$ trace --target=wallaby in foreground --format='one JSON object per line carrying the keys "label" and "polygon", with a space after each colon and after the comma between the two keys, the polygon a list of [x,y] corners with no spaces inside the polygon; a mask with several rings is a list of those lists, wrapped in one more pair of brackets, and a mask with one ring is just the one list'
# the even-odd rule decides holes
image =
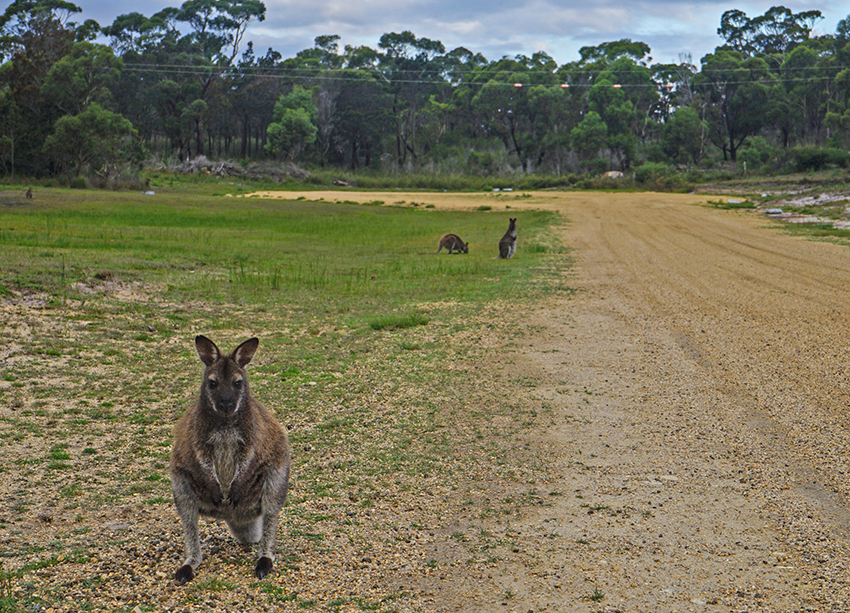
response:
{"label": "wallaby in foreground", "polygon": [[222,355],[218,347],[208,338],[198,335],[195,340],[196,350],[205,367],[199,397],[178,422],[174,431],[170,470],[173,498],[184,530],[185,560],[175,574],[176,583],[181,584],[191,581],[203,558],[198,528],[199,514],[224,520],[233,536],[246,547],[259,542],[258,560],[255,569],[257,577],[261,579],[272,571],[275,554],[275,544],[279,513],[287,498],[290,469],[290,451],[286,433],[271,413],[251,396],[245,369],[260,343],[256,337],[245,341],[228,355]]}
{"label": "wallaby in foreground", "polygon": [[499,258],[504,259],[508,259],[512,257],[515,251],[517,238],[516,218],[509,218],[509,227],[507,231],[501,239],[499,243]]}
{"label": "wallaby in foreground", "polygon": [[459,253],[468,254],[468,243],[465,244],[459,236],[455,234],[445,234],[440,240],[438,250],[434,253],[439,253],[444,248],[446,248],[450,254],[457,252]]}

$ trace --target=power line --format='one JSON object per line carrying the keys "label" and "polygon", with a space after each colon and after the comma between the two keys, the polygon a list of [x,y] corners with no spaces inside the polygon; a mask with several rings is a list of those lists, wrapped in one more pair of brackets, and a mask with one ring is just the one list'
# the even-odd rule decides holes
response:
{"label": "power line", "polygon": [[[414,73],[421,74],[421,71],[402,70],[382,71],[377,68],[321,69],[297,67],[280,67],[270,68],[233,66],[229,67],[168,64],[126,64],[124,71],[204,77],[214,76],[217,72],[234,76],[248,76],[259,79],[285,79],[307,81],[318,79],[342,82],[363,82],[362,77],[346,76],[347,71],[371,75],[389,83],[406,84],[461,86],[482,86],[492,84],[515,88],[534,87],[589,88],[598,84],[599,77],[633,75],[635,71],[578,71],[579,76],[587,78],[589,82],[573,81],[562,83],[534,83],[535,79],[521,81],[488,79],[487,73],[475,73],[468,71],[459,75],[455,72],[446,72],[441,77],[427,78],[397,78],[397,74]],[[823,74],[827,70],[836,74],[847,68],[839,66],[827,69],[820,67],[799,67],[786,71],[802,73],[809,72],[822,74],[795,76],[791,78],[769,74],[764,78],[723,80],[723,75],[739,73],[742,69],[725,69],[713,70],[708,73],[727,85],[739,85],[763,83],[772,79],[782,83],[799,83],[817,81],[831,81],[835,75]],[[656,81],[639,83],[611,83],[615,89],[629,89],[651,87],[674,87],[683,80],[678,80],[671,83],[660,83]],[[551,78],[555,73],[538,71],[519,72],[515,71],[513,75]],[[478,77],[476,81],[464,80],[464,75]],[[689,80],[703,73],[690,73]]]}

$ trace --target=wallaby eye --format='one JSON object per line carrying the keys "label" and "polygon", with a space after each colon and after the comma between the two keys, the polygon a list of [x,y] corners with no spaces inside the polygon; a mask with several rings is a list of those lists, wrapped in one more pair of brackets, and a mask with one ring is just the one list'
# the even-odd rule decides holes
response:
{"label": "wallaby eye", "polygon": [[235,380],[233,384],[234,388],[239,389],[241,389],[242,385],[242,380]]}
{"label": "wallaby eye", "polygon": [[217,387],[218,383],[217,381],[213,379],[209,379],[208,382],[208,384],[209,388],[214,389]]}

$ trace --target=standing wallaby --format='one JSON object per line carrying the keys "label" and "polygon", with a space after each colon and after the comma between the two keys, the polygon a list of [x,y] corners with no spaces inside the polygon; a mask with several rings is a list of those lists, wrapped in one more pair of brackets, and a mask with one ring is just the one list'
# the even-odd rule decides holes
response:
{"label": "standing wallaby", "polygon": [[26,192],[25,197],[28,199],[32,199],[33,197],[33,192],[31,187],[30,186]]}
{"label": "standing wallaby", "polygon": [[258,338],[248,339],[225,357],[211,340],[199,335],[195,340],[196,350],[205,367],[199,397],[178,422],[174,431],[170,470],[173,498],[184,530],[185,560],[175,574],[176,583],[183,584],[191,580],[203,557],[198,528],[199,514],[224,520],[233,536],[245,546],[260,543],[255,571],[259,580],[272,571],[275,554],[275,543],[279,513],[285,502],[289,488],[290,453],[287,435],[271,413],[250,395],[245,367],[251,360],[259,344]]}
{"label": "standing wallaby", "polygon": [[446,248],[450,254],[457,252],[459,253],[468,254],[468,243],[465,244],[459,236],[455,234],[445,234],[440,240],[438,249],[435,253],[439,253],[444,248]]}
{"label": "standing wallaby", "polygon": [[512,257],[515,251],[517,238],[516,218],[509,218],[509,228],[499,242],[499,258],[504,259],[508,259]]}

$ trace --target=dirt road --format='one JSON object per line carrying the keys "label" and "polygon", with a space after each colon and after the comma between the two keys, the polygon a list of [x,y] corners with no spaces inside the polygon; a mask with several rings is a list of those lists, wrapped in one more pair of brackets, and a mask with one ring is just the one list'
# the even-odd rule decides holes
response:
{"label": "dirt road", "polygon": [[536,484],[541,504],[524,520],[482,526],[513,551],[501,568],[485,577],[461,568],[446,578],[444,591],[436,590],[434,601],[454,611],[850,611],[848,578],[850,474],[848,417],[850,251],[845,247],[787,236],[754,212],[731,211],[650,195],[613,195],[605,201],[581,195],[528,203],[559,208],[565,215],[564,242],[575,249],[574,286],[581,289],[572,298],[554,301],[530,317],[542,332],[527,343],[511,371],[540,381],[535,392],[552,421],[537,443],[558,467],[552,482]]}
{"label": "dirt road", "polygon": [[[706,197],[647,194],[563,194],[549,192],[508,200],[519,218],[519,259],[523,248],[522,207],[552,207],[564,213],[563,243],[572,249],[569,285],[578,291],[552,299],[524,317],[528,326],[513,339],[496,339],[496,365],[516,387],[517,404],[536,407],[536,428],[529,442],[547,476],[499,493],[487,517],[471,505],[465,515],[438,521],[426,512],[440,505],[430,495],[411,504],[403,491],[379,499],[353,528],[348,506],[304,497],[297,512],[289,509],[284,553],[299,553],[304,563],[282,570],[274,582],[256,583],[245,570],[244,557],[221,526],[207,528],[210,554],[202,580],[184,590],[169,580],[179,553],[179,529],[170,503],[93,506],[90,512],[67,492],[71,487],[43,478],[51,491],[6,532],[2,545],[20,554],[17,565],[65,540],[86,552],[33,571],[13,587],[16,599],[33,592],[46,603],[59,594],[68,604],[53,610],[130,609],[138,602],[164,610],[364,610],[391,593],[385,608],[405,611],[614,613],[850,611],[849,429],[850,359],[850,249],[785,235],[757,212],[722,211],[705,205]],[[482,195],[415,194],[418,204],[479,209]],[[16,304],[24,316],[7,333],[61,329]],[[327,198],[399,201],[400,194],[329,192]],[[29,504],[29,489],[11,481],[6,500]],[[49,452],[42,439],[19,437],[29,454]],[[76,447],[93,447],[88,432]],[[50,404],[39,387],[38,408]],[[32,361],[46,372],[52,363]]]}

